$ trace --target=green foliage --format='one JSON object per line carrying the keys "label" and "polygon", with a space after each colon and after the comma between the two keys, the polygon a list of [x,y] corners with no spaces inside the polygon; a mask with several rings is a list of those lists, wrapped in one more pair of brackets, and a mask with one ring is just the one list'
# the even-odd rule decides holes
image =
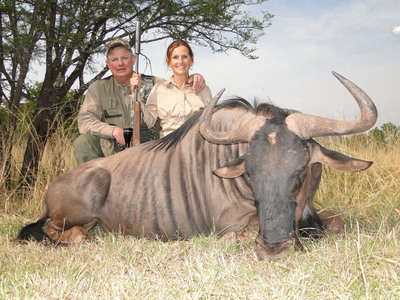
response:
{"label": "green foliage", "polygon": [[388,144],[398,142],[400,139],[400,126],[397,126],[390,122],[384,124],[379,128],[381,129],[375,128],[369,132],[369,136],[379,143]]}
{"label": "green foliage", "polygon": [[[43,149],[57,125],[56,118],[64,115],[71,116],[76,112],[79,100],[92,82],[102,77],[108,70],[106,66],[99,67],[95,60],[97,54],[103,54],[108,43],[115,37],[125,38],[134,46],[136,25],[139,19],[142,23],[142,43],[145,44],[169,38],[181,38],[202,46],[207,46],[216,52],[224,52],[234,49],[249,58],[254,58],[254,45],[270,24],[271,14],[256,9],[250,14],[250,8],[256,8],[268,0],[157,0],[135,1],[99,0],[92,1],[72,0],[32,1],[17,0],[2,2],[0,12],[1,19],[0,34],[0,72],[1,76],[0,87],[1,100],[11,115],[9,119],[11,128],[15,127],[17,111],[20,106],[29,114],[33,109],[30,133],[23,162],[25,168],[22,173],[28,173],[30,180],[34,179]],[[44,67],[44,78],[37,78],[38,72],[34,66]]]}
{"label": "green foliage", "polygon": [[[1,72],[5,75],[6,81],[2,83],[4,95],[13,88],[19,89],[21,94],[10,95],[9,104],[18,104],[24,99],[31,99],[37,102],[45,101],[41,106],[62,100],[57,98],[43,99],[51,92],[62,98],[62,91],[67,92],[79,78],[79,87],[76,91],[75,100],[79,98],[93,79],[101,77],[107,69],[103,67],[99,70],[93,63],[94,54],[104,53],[105,46],[114,37],[126,38],[134,45],[136,20],[142,20],[142,43],[144,44],[168,38],[181,38],[200,45],[207,46],[217,52],[224,52],[234,48],[249,58],[256,58],[253,54],[255,48],[247,45],[254,44],[270,24],[271,14],[257,10],[253,15],[246,11],[267,1],[265,0],[211,0],[207,1],[189,0],[161,0],[124,2],[113,0],[83,1],[38,1],[29,2],[18,0],[12,3],[8,2],[0,12],[3,20],[1,29],[2,37],[0,44],[2,51]],[[28,79],[35,70],[28,67],[34,62],[47,67],[41,92],[37,95],[28,92]],[[91,78],[85,83],[81,75],[94,73],[99,72]]]}
{"label": "green foliage", "polygon": [[386,123],[381,126],[382,129],[385,134],[387,140],[395,140],[400,138],[400,126],[397,126],[390,122],[388,123]]}
{"label": "green foliage", "polygon": [[375,147],[379,146],[381,147],[392,146],[400,143],[400,126],[397,126],[390,122],[389,123],[385,123],[379,128],[377,127],[371,130],[367,133],[341,137],[341,136],[334,138],[335,140],[340,141],[340,143],[349,147],[353,146],[358,147],[358,145],[371,146]]}
{"label": "green foliage", "polygon": [[377,128],[375,128],[369,132],[369,135],[375,140],[382,143],[385,141],[385,133],[381,130]]}

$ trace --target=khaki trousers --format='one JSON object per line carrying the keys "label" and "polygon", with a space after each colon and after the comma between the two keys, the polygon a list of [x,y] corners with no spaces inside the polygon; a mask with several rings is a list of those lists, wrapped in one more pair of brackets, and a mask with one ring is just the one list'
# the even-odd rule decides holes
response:
{"label": "khaki trousers", "polygon": [[88,134],[81,134],[74,142],[75,158],[78,165],[96,158],[103,157],[119,152],[117,145],[113,141],[109,140],[101,139],[96,136]]}

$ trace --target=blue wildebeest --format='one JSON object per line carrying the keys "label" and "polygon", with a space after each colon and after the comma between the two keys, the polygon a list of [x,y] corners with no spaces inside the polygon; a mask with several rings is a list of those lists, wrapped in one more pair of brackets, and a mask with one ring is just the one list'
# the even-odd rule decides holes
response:
{"label": "blue wildebeest", "polygon": [[362,90],[338,74],[333,73],[351,93],[359,105],[361,117],[354,121],[339,121],[298,113],[289,114],[283,110],[265,103],[254,108],[248,102],[238,99],[225,102],[213,109],[220,95],[216,96],[210,105],[189,120],[175,132],[157,141],[150,142],[133,147],[111,156],[94,160],[81,165],[55,179],[50,185],[46,194],[43,213],[38,222],[23,227],[19,235],[20,239],[50,239],[57,242],[78,242],[89,238],[88,231],[97,224],[108,231],[141,237],[154,237],[162,240],[187,239],[195,235],[215,232],[221,236],[229,232],[240,235],[247,226],[258,226],[259,230],[256,240],[256,251],[260,259],[272,258],[287,253],[293,246],[302,249],[297,237],[303,227],[312,237],[329,227],[319,216],[312,203],[312,198],[319,185],[322,163],[337,170],[352,172],[368,168],[372,162],[352,158],[324,148],[312,137],[343,135],[364,132],[376,124],[377,112],[372,101]]}

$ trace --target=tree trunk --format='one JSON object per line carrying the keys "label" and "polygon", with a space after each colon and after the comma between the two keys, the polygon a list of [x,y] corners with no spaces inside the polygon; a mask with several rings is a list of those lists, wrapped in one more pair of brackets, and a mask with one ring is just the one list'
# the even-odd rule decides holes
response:
{"label": "tree trunk", "polygon": [[50,127],[54,119],[54,114],[49,110],[42,110],[38,112],[37,116],[34,120],[32,126],[32,133],[29,137],[24,155],[22,167],[20,180],[22,185],[26,187],[33,185],[36,179],[38,171],[39,163],[42,157],[45,146],[51,134]]}

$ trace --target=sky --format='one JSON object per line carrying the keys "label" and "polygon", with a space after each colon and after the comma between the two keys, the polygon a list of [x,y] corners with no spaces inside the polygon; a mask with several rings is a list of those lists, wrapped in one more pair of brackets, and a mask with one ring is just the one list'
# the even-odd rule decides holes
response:
{"label": "sky", "polygon": [[[377,107],[379,116],[375,128],[389,122],[400,125],[400,33],[396,33],[395,27],[400,26],[400,0],[270,0],[262,5],[262,10],[266,10],[274,15],[272,22],[256,45],[258,60],[249,60],[236,51],[231,51],[226,54],[216,54],[204,47],[193,46],[195,58],[193,72],[202,74],[214,95],[224,87],[225,92],[221,100],[234,96],[240,96],[250,101],[255,98],[272,103],[280,107],[293,109],[306,113],[342,120],[351,120],[359,117],[358,107],[354,99],[330,72],[335,71],[353,82],[365,91],[372,99]],[[172,40],[169,40],[150,45],[144,45],[141,52],[151,60],[151,70],[147,69],[143,57],[139,62],[139,72],[168,78],[171,74],[164,62],[166,48]]]}

